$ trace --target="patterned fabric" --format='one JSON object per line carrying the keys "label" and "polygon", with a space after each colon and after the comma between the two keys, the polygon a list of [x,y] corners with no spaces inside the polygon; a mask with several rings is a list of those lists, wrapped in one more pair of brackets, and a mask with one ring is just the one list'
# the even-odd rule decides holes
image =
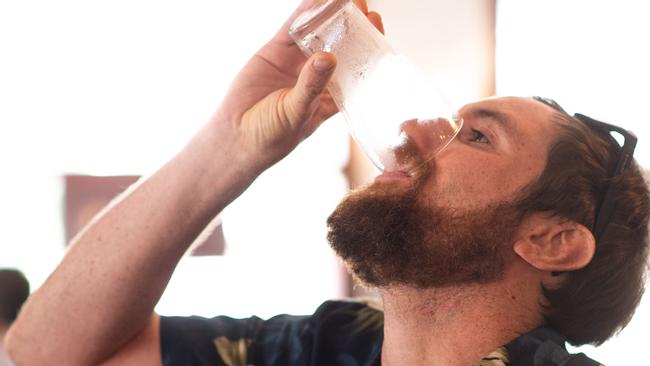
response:
{"label": "patterned fabric", "polygon": [[[199,317],[161,317],[160,330],[163,365],[205,366],[209,365],[234,366],[380,366],[381,348],[383,337],[383,313],[361,302],[329,301],[322,304],[312,316],[280,315],[265,321],[256,317],[237,319],[221,316],[210,319]],[[564,339],[556,332],[548,328],[539,328],[488,354],[477,366],[595,366],[600,365],[582,354],[574,355],[568,353],[564,345]]]}

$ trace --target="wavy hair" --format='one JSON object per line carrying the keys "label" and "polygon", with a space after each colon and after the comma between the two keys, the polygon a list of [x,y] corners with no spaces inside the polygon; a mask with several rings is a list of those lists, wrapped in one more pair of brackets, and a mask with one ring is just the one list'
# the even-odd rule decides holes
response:
{"label": "wavy hair", "polygon": [[592,129],[576,118],[570,115],[555,102],[549,99],[533,97],[538,101],[554,108],[556,112],[553,118],[560,130],[559,136],[550,148],[545,167],[539,179],[525,190],[524,198],[519,205],[522,213],[547,212],[579,223],[588,228],[593,228],[597,210],[606,191],[610,190],[616,204],[612,217],[605,230],[597,241],[594,257],[588,265],[581,269],[565,273],[566,278],[561,287],[553,289],[542,288],[547,302],[544,313],[547,323],[563,335],[573,345],[591,344],[599,345],[624,328],[629,322],[643,294],[645,280],[648,270],[648,225],[650,218],[650,198],[647,184],[637,163],[633,161],[620,175],[613,177],[608,176],[617,162],[620,149],[605,132]]}

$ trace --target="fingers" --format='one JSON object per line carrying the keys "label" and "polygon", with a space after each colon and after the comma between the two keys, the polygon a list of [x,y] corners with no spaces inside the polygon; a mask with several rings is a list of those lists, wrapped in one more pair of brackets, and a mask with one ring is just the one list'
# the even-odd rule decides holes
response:
{"label": "fingers", "polygon": [[363,13],[367,15],[368,13],[368,8],[367,1],[365,0],[353,0],[353,2]]}
{"label": "fingers", "polygon": [[331,54],[324,52],[320,52],[311,56],[302,69],[296,84],[288,93],[284,101],[284,110],[291,124],[297,124],[304,123],[312,114],[319,98],[324,91],[334,71],[336,63],[335,57]]}
{"label": "fingers", "polygon": [[383,22],[381,17],[379,13],[373,11],[368,13],[367,12],[367,17],[370,22],[383,34],[385,34],[384,29]]}
{"label": "fingers", "polygon": [[366,0],[353,0],[353,2],[367,17],[370,22],[384,35],[384,29],[382,20],[380,14],[374,11],[369,11],[368,6]]}

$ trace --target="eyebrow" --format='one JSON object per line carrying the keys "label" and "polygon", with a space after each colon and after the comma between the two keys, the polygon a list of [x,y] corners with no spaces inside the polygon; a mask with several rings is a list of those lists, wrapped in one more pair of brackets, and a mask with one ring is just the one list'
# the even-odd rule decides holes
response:
{"label": "eyebrow", "polygon": [[483,108],[479,108],[469,112],[469,118],[488,118],[494,121],[506,134],[511,135],[516,135],[518,134],[516,130],[513,126],[510,118],[505,114],[501,112],[490,109]]}

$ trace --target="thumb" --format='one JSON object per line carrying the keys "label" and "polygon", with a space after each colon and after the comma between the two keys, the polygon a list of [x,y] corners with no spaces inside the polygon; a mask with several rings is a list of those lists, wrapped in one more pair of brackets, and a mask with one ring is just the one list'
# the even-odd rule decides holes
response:
{"label": "thumb", "polygon": [[336,63],[336,58],[332,54],[324,52],[318,52],[310,57],[303,67],[301,71],[296,84],[287,94],[284,100],[284,108],[292,124],[298,124],[306,122],[311,116],[314,111],[315,104],[326,87],[334,71]]}

